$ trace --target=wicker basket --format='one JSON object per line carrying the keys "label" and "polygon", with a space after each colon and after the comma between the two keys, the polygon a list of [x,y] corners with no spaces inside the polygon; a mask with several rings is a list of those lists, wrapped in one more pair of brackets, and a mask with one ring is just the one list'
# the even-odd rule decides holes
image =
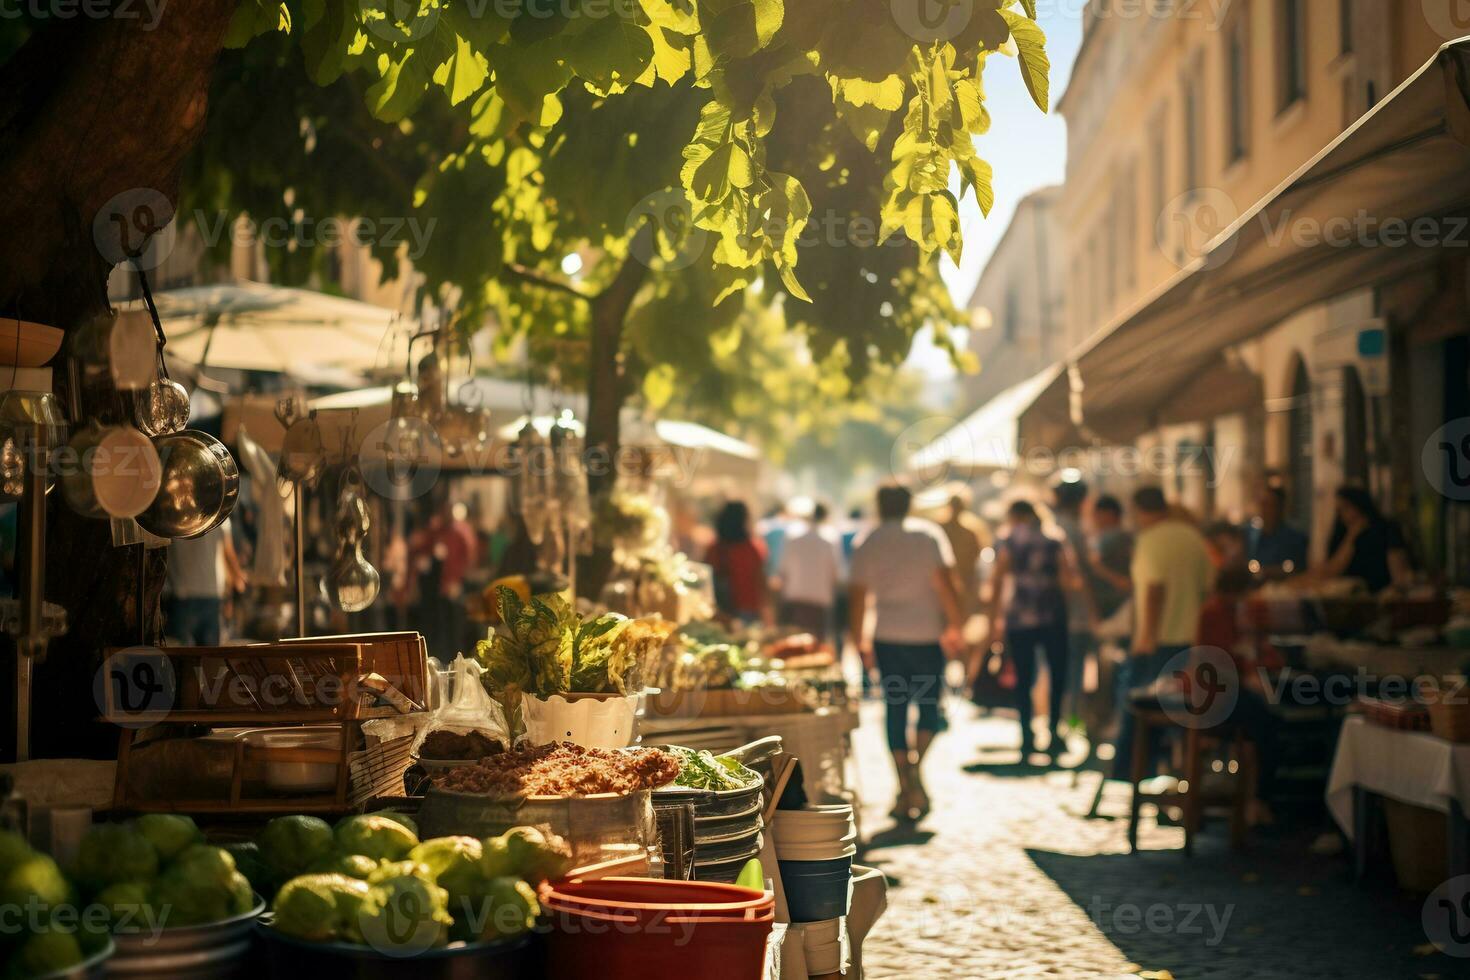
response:
{"label": "wicker basket", "polygon": [[1425,693],[1433,735],[1454,743],[1470,743],[1470,690],[1463,689],[1456,691],[1452,689],[1443,692],[1431,691]]}

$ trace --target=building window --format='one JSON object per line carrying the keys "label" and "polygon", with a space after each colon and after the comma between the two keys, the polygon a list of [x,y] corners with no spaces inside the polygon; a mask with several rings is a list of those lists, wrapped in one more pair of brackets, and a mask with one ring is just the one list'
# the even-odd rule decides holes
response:
{"label": "building window", "polygon": [[1354,42],[1353,33],[1354,29],[1353,10],[1355,0],[1339,0],[1340,53],[1344,55],[1351,54],[1354,50]]}
{"label": "building window", "polygon": [[1228,30],[1226,42],[1226,62],[1228,106],[1228,163],[1234,163],[1248,156],[1251,121],[1249,107],[1249,87],[1250,83],[1248,42],[1246,18],[1242,15],[1237,17]]}
{"label": "building window", "polygon": [[1183,85],[1184,191],[1191,194],[1201,187],[1200,160],[1201,155],[1200,138],[1200,96],[1198,76],[1192,72]]}
{"label": "building window", "polygon": [[1152,210],[1154,215],[1163,216],[1168,200],[1167,145],[1167,113],[1161,108],[1155,115],[1152,126],[1152,159],[1153,195]]}
{"label": "building window", "polygon": [[1284,110],[1307,97],[1307,46],[1305,0],[1277,0],[1279,13],[1277,34],[1280,51],[1278,60],[1279,96],[1279,109]]}

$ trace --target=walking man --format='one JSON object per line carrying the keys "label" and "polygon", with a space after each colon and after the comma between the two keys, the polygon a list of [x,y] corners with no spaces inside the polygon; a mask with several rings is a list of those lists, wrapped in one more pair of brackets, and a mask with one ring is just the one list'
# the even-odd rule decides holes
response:
{"label": "walking man", "polygon": [[[886,707],[887,739],[894,760],[899,786],[893,817],[900,821],[920,819],[929,811],[930,801],[921,776],[921,763],[935,735],[945,727],[940,704],[947,653],[958,653],[961,647],[961,613],[954,580],[954,559],[943,531],[931,522],[909,517],[912,497],[908,489],[893,484],[878,490],[877,505],[880,523],[854,552],[851,571],[850,608],[852,634],[868,671],[878,670]],[[876,624],[871,642],[863,637],[869,596],[876,606]],[[918,709],[913,739],[909,733],[911,708]]]}

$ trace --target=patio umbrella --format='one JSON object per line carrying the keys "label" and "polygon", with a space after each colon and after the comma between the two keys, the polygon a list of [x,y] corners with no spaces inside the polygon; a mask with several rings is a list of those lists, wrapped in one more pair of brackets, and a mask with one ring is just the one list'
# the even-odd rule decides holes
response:
{"label": "patio umbrella", "polygon": [[168,339],[168,353],[176,359],[197,366],[276,372],[299,377],[320,377],[324,372],[347,371],[360,374],[392,365],[390,337],[400,314],[383,307],[312,291],[243,281],[159,292],[155,297]]}

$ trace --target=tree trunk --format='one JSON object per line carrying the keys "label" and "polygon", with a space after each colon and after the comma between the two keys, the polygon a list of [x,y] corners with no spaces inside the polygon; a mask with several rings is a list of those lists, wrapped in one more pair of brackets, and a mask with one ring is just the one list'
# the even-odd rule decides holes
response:
{"label": "tree trunk", "polygon": [[[652,227],[645,223],[636,234],[628,255],[614,280],[591,301],[591,336],[589,352],[588,401],[586,428],[589,491],[595,502],[611,492],[617,481],[617,467],[620,448],[620,416],[629,392],[628,378],[624,375],[625,356],[621,348],[624,322],[649,269],[637,256],[651,254]],[[599,543],[591,554],[582,560],[578,572],[579,589],[584,596],[597,598],[612,569],[612,549]]]}
{"label": "tree trunk", "polygon": [[[183,160],[202,130],[210,75],[237,0],[192,0],[164,7],[156,23],[141,15],[139,4],[120,6],[116,15],[59,21],[32,37],[0,71],[0,90],[7,94],[0,116],[0,225],[10,232],[0,250],[0,316],[50,324],[68,331],[109,310],[107,280],[123,249],[136,252],[171,216]],[[140,584],[138,547],[112,548],[108,523],[77,517],[54,492],[49,498],[46,599],[67,609],[70,632],[52,643],[49,658],[35,669],[33,695],[33,754],[38,757],[79,756],[109,757],[115,750],[115,731],[96,722],[93,675],[104,647],[138,643],[142,609],[156,614],[164,567],[163,553],[148,556],[146,580]],[[14,663],[8,656],[3,668],[3,755],[13,754]],[[67,404],[62,357],[52,362],[63,406]]]}

